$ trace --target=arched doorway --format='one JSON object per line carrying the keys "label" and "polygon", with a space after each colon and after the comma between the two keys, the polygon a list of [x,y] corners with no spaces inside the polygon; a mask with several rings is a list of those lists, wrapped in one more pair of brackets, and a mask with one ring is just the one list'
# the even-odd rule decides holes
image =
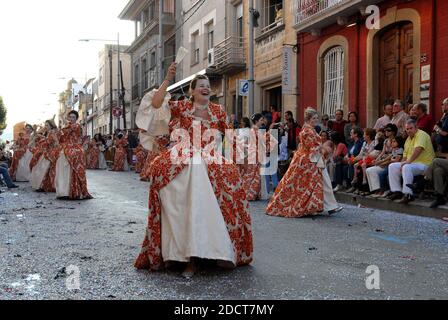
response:
{"label": "arched doorway", "polygon": [[379,81],[378,115],[382,114],[384,103],[392,102],[396,99],[400,99],[407,103],[412,103],[414,95],[414,55],[417,53],[414,47],[414,31],[413,24],[408,21],[403,21],[390,26],[378,35],[379,39],[378,43],[379,55],[378,71]]}

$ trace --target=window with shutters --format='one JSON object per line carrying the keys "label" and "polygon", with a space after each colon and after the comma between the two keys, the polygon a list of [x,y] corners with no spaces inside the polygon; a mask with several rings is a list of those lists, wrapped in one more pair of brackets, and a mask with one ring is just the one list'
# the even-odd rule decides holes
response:
{"label": "window with shutters", "polygon": [[340,45],[329,50],[325,55],[323,59],[323,92],[321,113],[331,115],[333,118],[337,109],[344,109],[344,76],[345,56],[343,48]]}

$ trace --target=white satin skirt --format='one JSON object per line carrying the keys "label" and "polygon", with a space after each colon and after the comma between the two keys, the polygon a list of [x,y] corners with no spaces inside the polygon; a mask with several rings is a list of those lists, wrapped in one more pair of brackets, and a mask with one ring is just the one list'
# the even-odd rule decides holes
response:
{"label": "white satin skirt", "polygon": [[56,191],[56,195],[58,198],[65,197],[69,197],[70,192],[71,174],[71,168],[69,163],[66,158],[65,153],[61,152],[56,164],[55,187]]}
{"label": "white satin skirt", "polygon": [[328,212],[329,211],[337,209],[339,205],[335,198],[333,190],[332,185],[331,179],[328,172],[326,168],[322,170],[323,178],[323,182],[324,202],[324,210]]}
{"label": "white satin skirt", "polygon": [[99,168],[97,169],[104,170],[108,168],[107,166],[107,163],[105,159],[105,157],[103,152],[100,152],[99,157]]}
{"label": "white satin skirt", "polygon": [[38,162],[33,168],[31,172],[31,184],[33,189],[35,190],[39,190],[42,188],[42,184],[45,177],[50,167],[51,163],[43,156],[42,155]]}
{"label": "white satin skirt", "polygon": [[30,181],[31,178],[30,163],[32,159],[33,155],[29,150],[27,150],[23,157],[19,160],[18,166],[16,174],[16,181],[19,182],[26,182]]}
{"label": "white satin skirt", "polygon": [[189,262],[191,257],[227,261],[236,265],[236,259],[234,249],[220,208],[209,179],[206,165],[202,160],[202,164],[191,164],[187,167],[172,181],[160,191],[161,210],[162,256],[164,261],[170,261]]}

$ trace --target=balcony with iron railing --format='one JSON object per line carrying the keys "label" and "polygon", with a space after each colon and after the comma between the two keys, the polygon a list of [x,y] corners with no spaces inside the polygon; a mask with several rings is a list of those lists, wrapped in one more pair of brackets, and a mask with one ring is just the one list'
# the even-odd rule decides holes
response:
{"label": "balcony with iron railing", "polygon": [[332,24],[338,23],[338,24],[343,25],[347,21],[339,18],[347,18],[359,12],[363,15],[365,15],[365,9],[370,5],[376,4],[384,0],[296,0],[295,5],[295,24],[294,28],[299,32],[309,32],[315,30],[319,30]]}
{"label": "balcony with iron railing", "polygon": [[217,74],[221,74],[237,72],[244,70],[246,67],[245,57],[244,38],[242,37],[231,36],[221,42],[214,47],[213,54],[213,58],[214,62],[212,66]]}
{"label": "balcony with iron railing", "polygon": [[145,39],[149,36],[153,36],[158,34],[159,30],[159,24],[162,20],[163,26],[163,31],[164,35],[169,35],[173,31],[176,24],[175,15],[174,9],[169,8],[165,8],[161,19],[160,20],[158,13],[159,7],[158,2],[155,6],[155,10],[156,14],[152,17],[148,17],[146,21],[142,21],[142,28],[140,32],[130,46],[127,51],[130,52],[134,51],[137,48],[144,43]]}

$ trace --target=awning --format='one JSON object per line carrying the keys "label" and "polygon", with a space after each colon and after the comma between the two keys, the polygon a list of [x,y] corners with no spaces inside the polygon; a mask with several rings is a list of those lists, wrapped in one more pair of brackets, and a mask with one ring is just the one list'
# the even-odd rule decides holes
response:
{"label": "awning", "polygon": [[190,76],[168,87],[167,91],[171,93],[175,91],[176,91],[182,87],[189,84],[194,78],[195,76],[200,75],[205,75],[207,70],[205,68],[197,73]]}

